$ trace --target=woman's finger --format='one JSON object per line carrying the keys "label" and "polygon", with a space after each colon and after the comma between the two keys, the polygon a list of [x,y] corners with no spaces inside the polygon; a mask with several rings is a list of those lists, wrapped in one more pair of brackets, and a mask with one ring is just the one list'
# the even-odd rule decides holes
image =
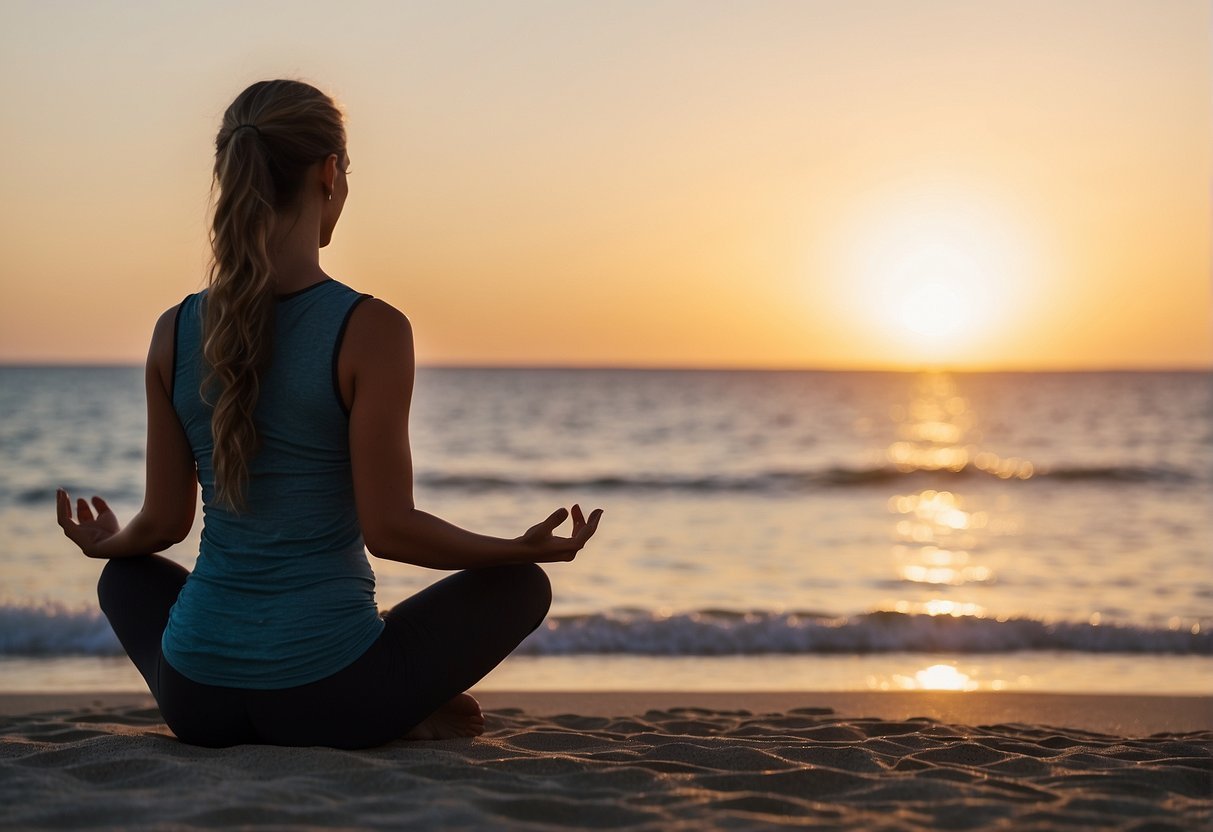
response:
{"label": "woman's finger", "polygon": [[592,511],[588,520],[575,536],[575,540],[579,546],[584,546],[596,531],[603,513],[603,509],[596,509]]}
{"label": "woman's finger", "polygon": [[93,522],[95,518],[90,507],[85,499],[79,498],[77,501],[77,516],[80,523],[84,523]]}
{"label": "woman's finger", "polygon": [[579,527],[585,524],[585,517],[579,504],[574,504],[572,508],[572,516],[574,521],[575,527]]}
{"label": "woman's finger", "polygon": [[555,511],[540,525],[546,531],[550,533],[562,524],[568,516],[568,511],[562,507]]}
{"label": "woman's finger", "polygon": [[64,489],[57,489],[56,507],[57,519],[60,526],[66,529],[72,522],[71,505],[70,498]]}
{"label": "woman's finger", "polygon": [[110,512],[110,508],[104,499],[99,496],[95,496],[92,498],[93,506],[96,508],[98,515],[103,513]]}

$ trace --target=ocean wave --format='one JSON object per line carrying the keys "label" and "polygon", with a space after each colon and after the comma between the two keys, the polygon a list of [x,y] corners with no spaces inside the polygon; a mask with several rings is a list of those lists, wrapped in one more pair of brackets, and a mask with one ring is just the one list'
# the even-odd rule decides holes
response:
{"label": "ocean wave", "polygon": [[1123,624],[1093,624],[1086,622],[1055,622],[1030,618],[998,618],[877,612],[851,617],[832,617],[813,614],[757,612],[741,613],[714,611],[677,614],[667,616],[644,612],[552,617],[522,645],[522,651],[533,655],[622,654],[711,656],[773,654],[860,654],[910,652],[973,653],[1002,653],[1022,651],[1071,651],[1093,653],[1152,653],[1213,655],[1213,633],[1206,630],[1175,630]]}
{"label": "ocean wave", "polygon": [[[57,488],[61,486],[48,484],[43,486],[15,489],[6,488],[0,484],[0,502],[5,502],[25,508],[36,507],[53,514]],[[142,492],[130,488],[116,487],[109,487],[93,490],[75,486],[70,483],[63,485],[73,497],[84,496],[86,499],[94,494],[99,493],[112,503],[137,501]]]}
{"label": "ocean wave", "polygon": [[0,604],[0,656],[123,655],[123,650],[107,620],[99,609],[75,607],[58,602],[45,601],[32,603]]}
{"label": "ocean wave", "polygon": [[1078,481],[1087,480],[1101,482],[1136,483],[1152,482],[1184,484],[1197,480],[1196,475],[1182,470],[1164,466],[1098,466],[1088,467],[1078,466],[1076,467],[1062,467],[1044,471],[1041,475],[1048,479],[1067,481]]}
{"label": "ocean wave", "polygon": [[[423,472],[417,476],[418,484],[429,488],[463,490],[475,492],[519,488],[554,490],[591,489],[602,491],[681,491],[705,493],[716,492],[794,492],[821,489],[905,484],[909,488],[923,483],[944,484],[964,480],[999,480],[999,475],[971,464],[957,470],[921,468],[910,470],[895,466],[855,467],[831,467],[813,470],[789,471],[771,471],[734,475],[705,475],[625,474],[582,477],[518,477],[485,473],[450,474]],[[1197,479],[1195,475],[1179,469],[1161,466],[1076,466],[1034,470],[1030,476],[1020,480],[1110,483],[1188,483]]]}
{"label": "ocean wave", "polygon": [[[770,654],[864,654],[911,652],[975,654],[1026,651],[1066,651],[1098,653],[1213,655],[1213,630],[1154,628],[1129,624],[1052,621],[1030,618],[996,618],[880,612],[848,617],[835,617],[814,613],[737,612],[713,610],[667,615],[646,611],[627,611],[551,617],[518,648],[521,654],[545,656],[608,654],[684,656],[736,656]],[[122,655],[121,647],[104,616],[96,609],[73,607],[54,602],[0,605],[0,656]]]}
{"label": "ocean wave", "polygon": [[[524,488],[542,490],[593,490],[601,492],[644,492],[667,491],[694,493],[793,493],[866,486],[951,488],[955,483],[999,480],[998,474],[971,464],[957,470],[921,468],[910,470],[891,465],[868,467],[828,467],[804,470],[772,470],[741,474],[605,474],[582,477],[540,476],[520,476],[487,472],[455,473],[419,472],[416,477],[417,485],[433,489],[480,493]],[[1027,479],[1011,478],[1018,482],[1032,481],[1105,484],[1188,484],[1201,479],[1194,473],[1166,466],[1071,466],[1034,470]],[[53,505],[55,486],[6,488],[0,483],[0,500],[24,507]],[[140,492],[113,486],[102,491],[111,502],[139,500]]]}

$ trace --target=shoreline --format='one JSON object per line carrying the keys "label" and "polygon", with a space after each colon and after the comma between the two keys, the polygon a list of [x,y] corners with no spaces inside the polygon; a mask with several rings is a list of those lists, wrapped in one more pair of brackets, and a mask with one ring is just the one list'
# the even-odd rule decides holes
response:
{"label": "shoreline", "polygon": [[[603,691],[585,692],[482,690],[470,690],[487,712],[516,708],[535,715],[572,714],[587,717],[607,717],[673,708],[700,708],[723,711],[747,710],[756,713],[785,713],[797,708],[827,709],[837,717],[900,720],[922,717],[944,723],[966,725],[1019,724],[1061,726],[1123,737],[1213,730],[1213,696],[955,691],[811,691],[796,692],[700,691]],[[121,708],[155,708],[151,694],[134,692],[0,693],[0,716]]]}

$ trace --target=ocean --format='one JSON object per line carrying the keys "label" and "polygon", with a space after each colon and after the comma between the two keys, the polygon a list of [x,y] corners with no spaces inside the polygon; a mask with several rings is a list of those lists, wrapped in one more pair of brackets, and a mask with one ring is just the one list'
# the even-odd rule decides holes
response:
{"label": "ocean", "polygon": [[[921,689],[1213,693],[1213,376],[1207,373],[914,373],[429,368],[418,372],[411,427],[418,506],[473,530],[513,537],[563,504],[606,509],[599,533],[573,563],[548,566],[555,595],[550,619],[481,685],[497,689],[840,690]],[[4,367],[0,378],[0,691],[141,690],[142,684],[98,610],[94,590],[101,564],[79,555],[54,523],[54,489],[105,497],[124,521],[142,502],[145,421],[140,367]],[[441,576],[438,572],[371,558],[384,609]],[[200,527],[165,554],[189,567],[196,558]]]}

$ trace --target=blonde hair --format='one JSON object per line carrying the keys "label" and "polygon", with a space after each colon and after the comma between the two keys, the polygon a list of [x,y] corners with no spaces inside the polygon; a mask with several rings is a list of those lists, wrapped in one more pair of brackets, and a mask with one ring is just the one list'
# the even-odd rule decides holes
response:
{"label": "blonde hair", "polygon": [[202,385],[203,399],[213,404],[212,419],[214,480],[218,502],[234,510],[244,509],[250,464],[260,442],[253,416],[259,396],[261,375],[271,356],[275,299],[268,247],[278,216],[296,203],[308,168],[332,154],[345,159],[345,135],[342,114],[330,97],[306,83],[286,80],[256,82],[241,93],[226,111],[216,141],[213,187],[217,193],[210,237],[213,257],[203,324],[203,355],[210,369]]}

